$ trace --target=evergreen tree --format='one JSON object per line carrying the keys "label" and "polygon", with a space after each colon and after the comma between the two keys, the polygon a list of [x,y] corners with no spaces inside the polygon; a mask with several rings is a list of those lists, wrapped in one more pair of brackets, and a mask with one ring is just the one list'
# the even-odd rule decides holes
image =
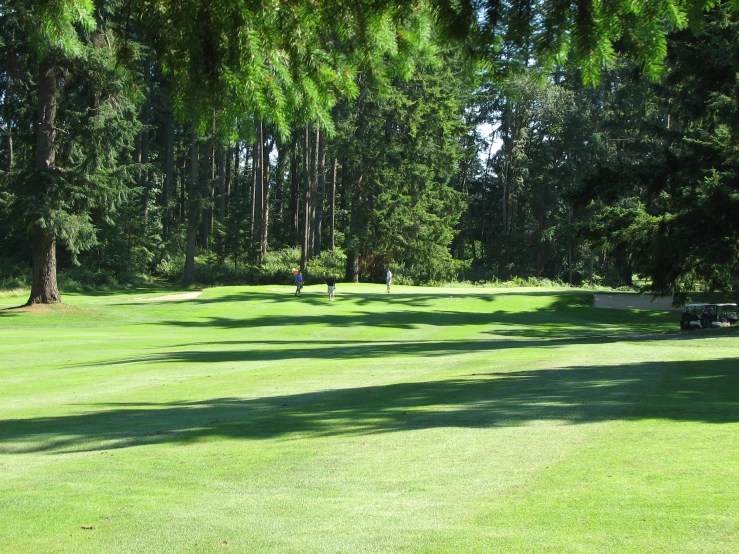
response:
{"label": "evergreen tree", "polygon": [[98,24],[91,1],[49,1],[41,5],[30,5],[20,2],[10,4],[4,16],[14,20],[21,40],[29,46],[28,70],[37,77],[25,100],[35,99],[37,111],[34,123],[33,162],[29,159],[16,166],[9,178],[10,189],[13,193],[13,210],[19,227],[30,237],[33,253],[33,284],[28,304],[61,302],[56,280],[56,242],[61,241],[73,255],[95,243],[96,239],[89,211],[96,207],[108,209],[126,195],[132,182],[130,163],[130,146],[139,126],[135,116],[137,95],[131,84],[132,76],[125,65],[117,63],[118,38],[109,28]]}

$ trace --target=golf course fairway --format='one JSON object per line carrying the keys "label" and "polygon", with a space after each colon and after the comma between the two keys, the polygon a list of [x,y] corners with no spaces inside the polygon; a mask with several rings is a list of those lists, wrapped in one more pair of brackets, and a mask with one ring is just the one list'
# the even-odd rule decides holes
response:
{"label": "golf course fairway", "polygon": [[[676,312],[593,309],[591,292],[562,289],[417,288],[338,284],[336,301],[329,303],[324,285],[307,286],[299,299],[288,286],[211,288],[199,296],[156,300],[178,292],[162,287],[117,292],[64,295],[64,306],[0,310],[0,553],[266,553],[664,552],[727,553],[739,551],[739,334],[735,328],[680,333]],[[21,305],[26,297],[0,296],[0,309]]]}

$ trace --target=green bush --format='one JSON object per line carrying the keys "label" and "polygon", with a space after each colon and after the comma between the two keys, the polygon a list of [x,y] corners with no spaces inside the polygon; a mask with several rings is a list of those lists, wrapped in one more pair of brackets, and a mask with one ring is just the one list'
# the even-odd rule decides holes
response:
{"label": "green bush", "polygon": [[174,282],[182,280],[185,262],[185,255],[177,253],[179,254],[168,254],[163,257],[154,269],[154,274],[166,280]]}
{"label": "green bush", "polygon": [[296,247],[267,252],[264,257],[262,265],[258,268],[259,281],[263,283],[284,284],[293,284],[292,268],[299,268],[301,260],[301,249]]}
{"label": "green bush", "polygon": [[12,259],[0,257],[0,290],[4,290],[25,289],[30,287],[31,280],[32,276],[30,267],[26,264],[22,264]]}
{"label": "green bush", "polygon": [[320,279],[322,280],[327,276],[333,274],[338,281],[345,281],[346,255],[339,247],[333,251],[324,251],[318,256],[310,260],[309,259],[306,275],[314,280]]}

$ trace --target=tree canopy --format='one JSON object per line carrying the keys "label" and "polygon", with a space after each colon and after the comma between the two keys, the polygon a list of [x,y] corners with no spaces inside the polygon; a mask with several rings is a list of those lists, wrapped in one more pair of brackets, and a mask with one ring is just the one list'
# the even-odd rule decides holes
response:
{"label": "tree canopy", "polygon": [[33,260],[30,302],[58,302],[57,265],[88,282],[152,274],[192,280],[280,279],[277,264],[300,264],[316,273],[337,271],[350,280],[380,278],[388,265],[409,282],[532,277],[631,285],[635,274],[647,278],[653,292],[682,298],[697,287],[725,289],[735,286],[737,253],[736,118],[735,17],[729,7],[710,1],[499,2],[491,0],[348,1],[144,0],[97,2],[90,0],[11,0],[0,5],[0,131],[3,135],[0,181],[0,276],[23,281],[23,260]]}

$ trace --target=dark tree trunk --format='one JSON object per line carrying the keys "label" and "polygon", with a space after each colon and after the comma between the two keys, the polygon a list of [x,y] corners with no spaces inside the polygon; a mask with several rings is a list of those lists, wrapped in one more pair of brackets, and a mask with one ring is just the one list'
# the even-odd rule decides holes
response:
{"label": "dark tree trunk", "polygon": [[259,168],[261,156],[256,153],[259,151],[258,136],[253,145],[251,154],[252,162],[251,203],[251,219],[250,226],[249,249],[251,254],[253,249],[256,235],[258,231],[257,219],[260,213],[257,207],[258,202],[257,199],[260,193],[258,180],[259,180],[261,173]]}
{"label": "dark tree trunk", "polygon": [[614,264],[623,284],[629,286],[633,286],[633,268],[630,260],[624,252],[619,252],[613,257],[614,261]]}
{"label": "dark tree trunk", "polygon": [[285,165],[288,152],[285,144],[280,141],[277,145],[278,151],[277,164],[275,170],[275,190],[278,195],[276,204],[277,208],[277,216],[280,222],[284,222],[284,216],[287,194],[287,189],[285,181]]}
{"label": "dark tree trunk", "polygon": [[263,148],[262,159],[262,171],[263,175],[261,180],[263,193],[261,205],[262,209],[261,223],[262,229],[260,245],[260,253],[259,260],[261,264],[267,252],[268,246],[269,223],[270,177],[270,167],[269,158],[274,142],[270,141],[268,148]]}
{"label": "dark tree trunk", "polygon": [[7,159],[7,170],[8,172],[12,171],[13,167],[13,139],[11,129],[10,122],[8,122],[7,141],[7,148],[8,152]]}
{"label": "dark tree trunk", "polygon": [[590,253],[589,258],[588,282],[591,287],[593,284],[594,262],[595,256],[591,249]]}
{"label": "dark tree trunk", "polygon": [[542,235],[545,230],[545,223],[544,216],[540,215],[538,218],[538,225],[536,257],[536,266],[537,264],[536,275],[537,277],[541,277],[544,273],[544,244],[542,239]]}
{"label": "dark tree trunk", "polygon": [[264,126],[261,120],[255,121],[255,139],[253,155],[252,155],[254,170],[254,191],[253,196],[254,200],[253,215],[254,221],[253,244],[257,253],[257,258],[260,259],[261,253],[261,240],[263,233],[263,227],[264,223],[263,218],[264,188]]}
{"label": "dark tree trunk", "polygon": [[349,236],[355,244],[347,254],[347,276],[355,283],[359,283],[360,263],[360,247],[356,246],[357,238],[362,231],[358,213],[359,207],[362,202],[362,186],[364,178],[364,173],[359,177],[352,193],[350,212]]}
{"label": "dark tree trunk", "polygon": [[573,276],[572,265],[572,246],[570,241],[568,241],[567,249],[568,265],[568,285],[572,285]]}
{"label": "dark tree trunk", "polygon": [[[57,83],[56,68],[49,57],[41,66],[39,74],[37,116],[35,124],[36,139],[35,168],[40,186],[39,192],[42,198],[46,198],[50,191],[55,165],[55,151],[54,142],[56,131],[55,127],[57,106]],[[45,229],[36,228],[31,234],[31,244],[33,255],[33,279],[31,293],[27,305],[40,303],[47,304],[61,302],[56,276],[56,237]]]}
{"label": "dark tree trunk", "polygon": [[[149,204],[150,196],[149,177],[149,173],[147,169],[144,169],[141,174],[140,179],[140,186],[142,190],[141,204],[142,208],[142,213],[144,221],[144,233],[148,232],[148,226]],[[149,142],[148,127],[142,132],[141,141],[141,164],[149,164]]]}
{"label": "dark tree trunk", "polygon": [[165,241],[169,238],[173,221],[172,206],[172,199],[174,187],[174,121],[171,113],[167,113],[165,123],[166,145],[166,151],[164,169],[165,178],[164,191],[164,197],[165,217],[163,229]]}
{"label": "dark tree trunk", "polygon": [[225,186],[225,194],[224,217],[227,217],[229,213],[231,196],[233,186],[232,179],[233,149],[229,147],[226,152],[226,163]]}
{"label": "dark tree trunk", "polygon": [[320,130],[316,128],[311,146],[310,196],[308,210],[310,222],[309,223],[308,251],[309,253],[308,257],[311,258],[316,255],[315,246],[316,206],[318,202],[318,191],[317,186],[318,178]]}
{"label": "dark tree trunk", "polygon": [[310,159],[310,134],[309,127],[306,125],[305,132],[303,163],[303,181],[305,193],[304,198],[304,214],[303,237],[301,263],[301,267],[304,271],[307,267],[307,262],[310,256],[309,248],[310,246]]}
{"label": "dark tree trunk", "polygon": [[294,238],[294,245],[300,244],[300,201],[299,150],[298,139],[293,141],[292,149],[290,177],[291,181],[291,205],[293,213],[292,220],[292,230]]}
{"label": "dark tree trunk", "polygon": [[186,220],[186,186],[187,160],[186,155],[183,155],[181,168],[180,173],[180,195],[179,218],[180,224],[184,224]]}
{"label": "dark tree trunk", "polygon": [[240,143],[241,142],[237,141],[234,152],[234,166],[232,180],[232,193],[235,199],[240,193]]}
{"label": "dark tree trunk", "polygon": [[325,137],[321,136],[318,142],[316,156],[318,160],[317,174],[317,193],[314,201],[315,207],[314,236],[314,243],[313,256],[320,256],[322,249],[322,224],[326,183],[325,175],[326,153],[326,144]]}
{"label": "dark tree trunk", "polygon": [[358,256],[352,251],[347,252],[345,271],[347,281],[355,282],[359,282],[358,275]]}
{"label": "dark tree trunk", "polygon": [[333,162],[333,166],[330,199],[331,197],[330,218],[330,237],[329,239],[331,252],[335,250],[335,215],[336,201],[337,179],[338,159],[334,156]]}
{"label": "dark tree trunk", "polygon": [[[140,139],[141,149],[141,163],[148,166],[149,160],[149,108],[147,99],[142,108],[141,121],[143,128]],[[139,185],[142,190],[141,203],[144,222],[144,232],[148,233],[148,219],[150,192],[149,187],[149,173],[148,169],[144,168],[140,175]],[[150,61],[144,62],[144,88],[148,92],[150,77]]]}
{"label": "dark tree trunk", "polygon": [[5,111],[5,123],[7,127],[7,171],[10,172],[13,168],[13,133],[12,116],[10,108],[15,103],[15,83],[18,76],[16,60],[17,56],[15,50],[11,47],[6,50],[6,57],[7,69],[6,73],[7,77],[7,84],[4,97]]}
{"label": "dark tree trunk", "polygon": [[49,172],[55,170],[55,154],[54,141],[56,133],[57,91],[57,84],[56,69],[50,61],[43,64],[40,70],[38,97],[38,106],[36,124],[36,142],[35,165],[37,171]]}
{"label": "dark tree trunk", "polygon": [[58,290],[56,274],[57,269],[56,260],[56,240],[54,236],[44,230],[39,230],[33,236],[31,240],[33,255],[33,282],[30,297],[27,304],[44,304],[61,303],[61,296]]}
{"label": "dark tree trunk", "polygon": [[199,170],[198,164],[199,160],[199,151],[197,134],[193,132],[191,151],[190,178],[188,196],[188,219],[185,268],[182,281],[186,284],[192,284],[194,281],[194,262],[196,245],[197,231],[200,221],[200,200],[197,193]]}
{"label": "dark tree trunk", "polygon": [[210,251],[210,238],[212,230],[214,213],[213,204],[215,189],[214,184],[216,180],[216,152],[215,141],[212,139],[209,157],[210,167],[209,178],[204,181],[205,189],[202,198],[208,199],[207,206],[201,209],[201,234],[200,238],[201,246],[207,255]]}
{"label": "dark tree trunk", "polygon": [[226,201],[225,195],[226,189],[226,146],[219,142],[218,149],[218,187],[217,206],[218,236],[218,254],[220,263],[224,263],[226,254],[225,251],[225,234],[223,231],[223,226],[225,221]]}
{"label": "dark tree trunk", "polygon": [[[569,236],[567,244],[568,268],[568,284],[572,285],[573,276],[572,259],[572,240]],[[568,210],[568,223],[572,222],[571,221],[571,211]]]}

